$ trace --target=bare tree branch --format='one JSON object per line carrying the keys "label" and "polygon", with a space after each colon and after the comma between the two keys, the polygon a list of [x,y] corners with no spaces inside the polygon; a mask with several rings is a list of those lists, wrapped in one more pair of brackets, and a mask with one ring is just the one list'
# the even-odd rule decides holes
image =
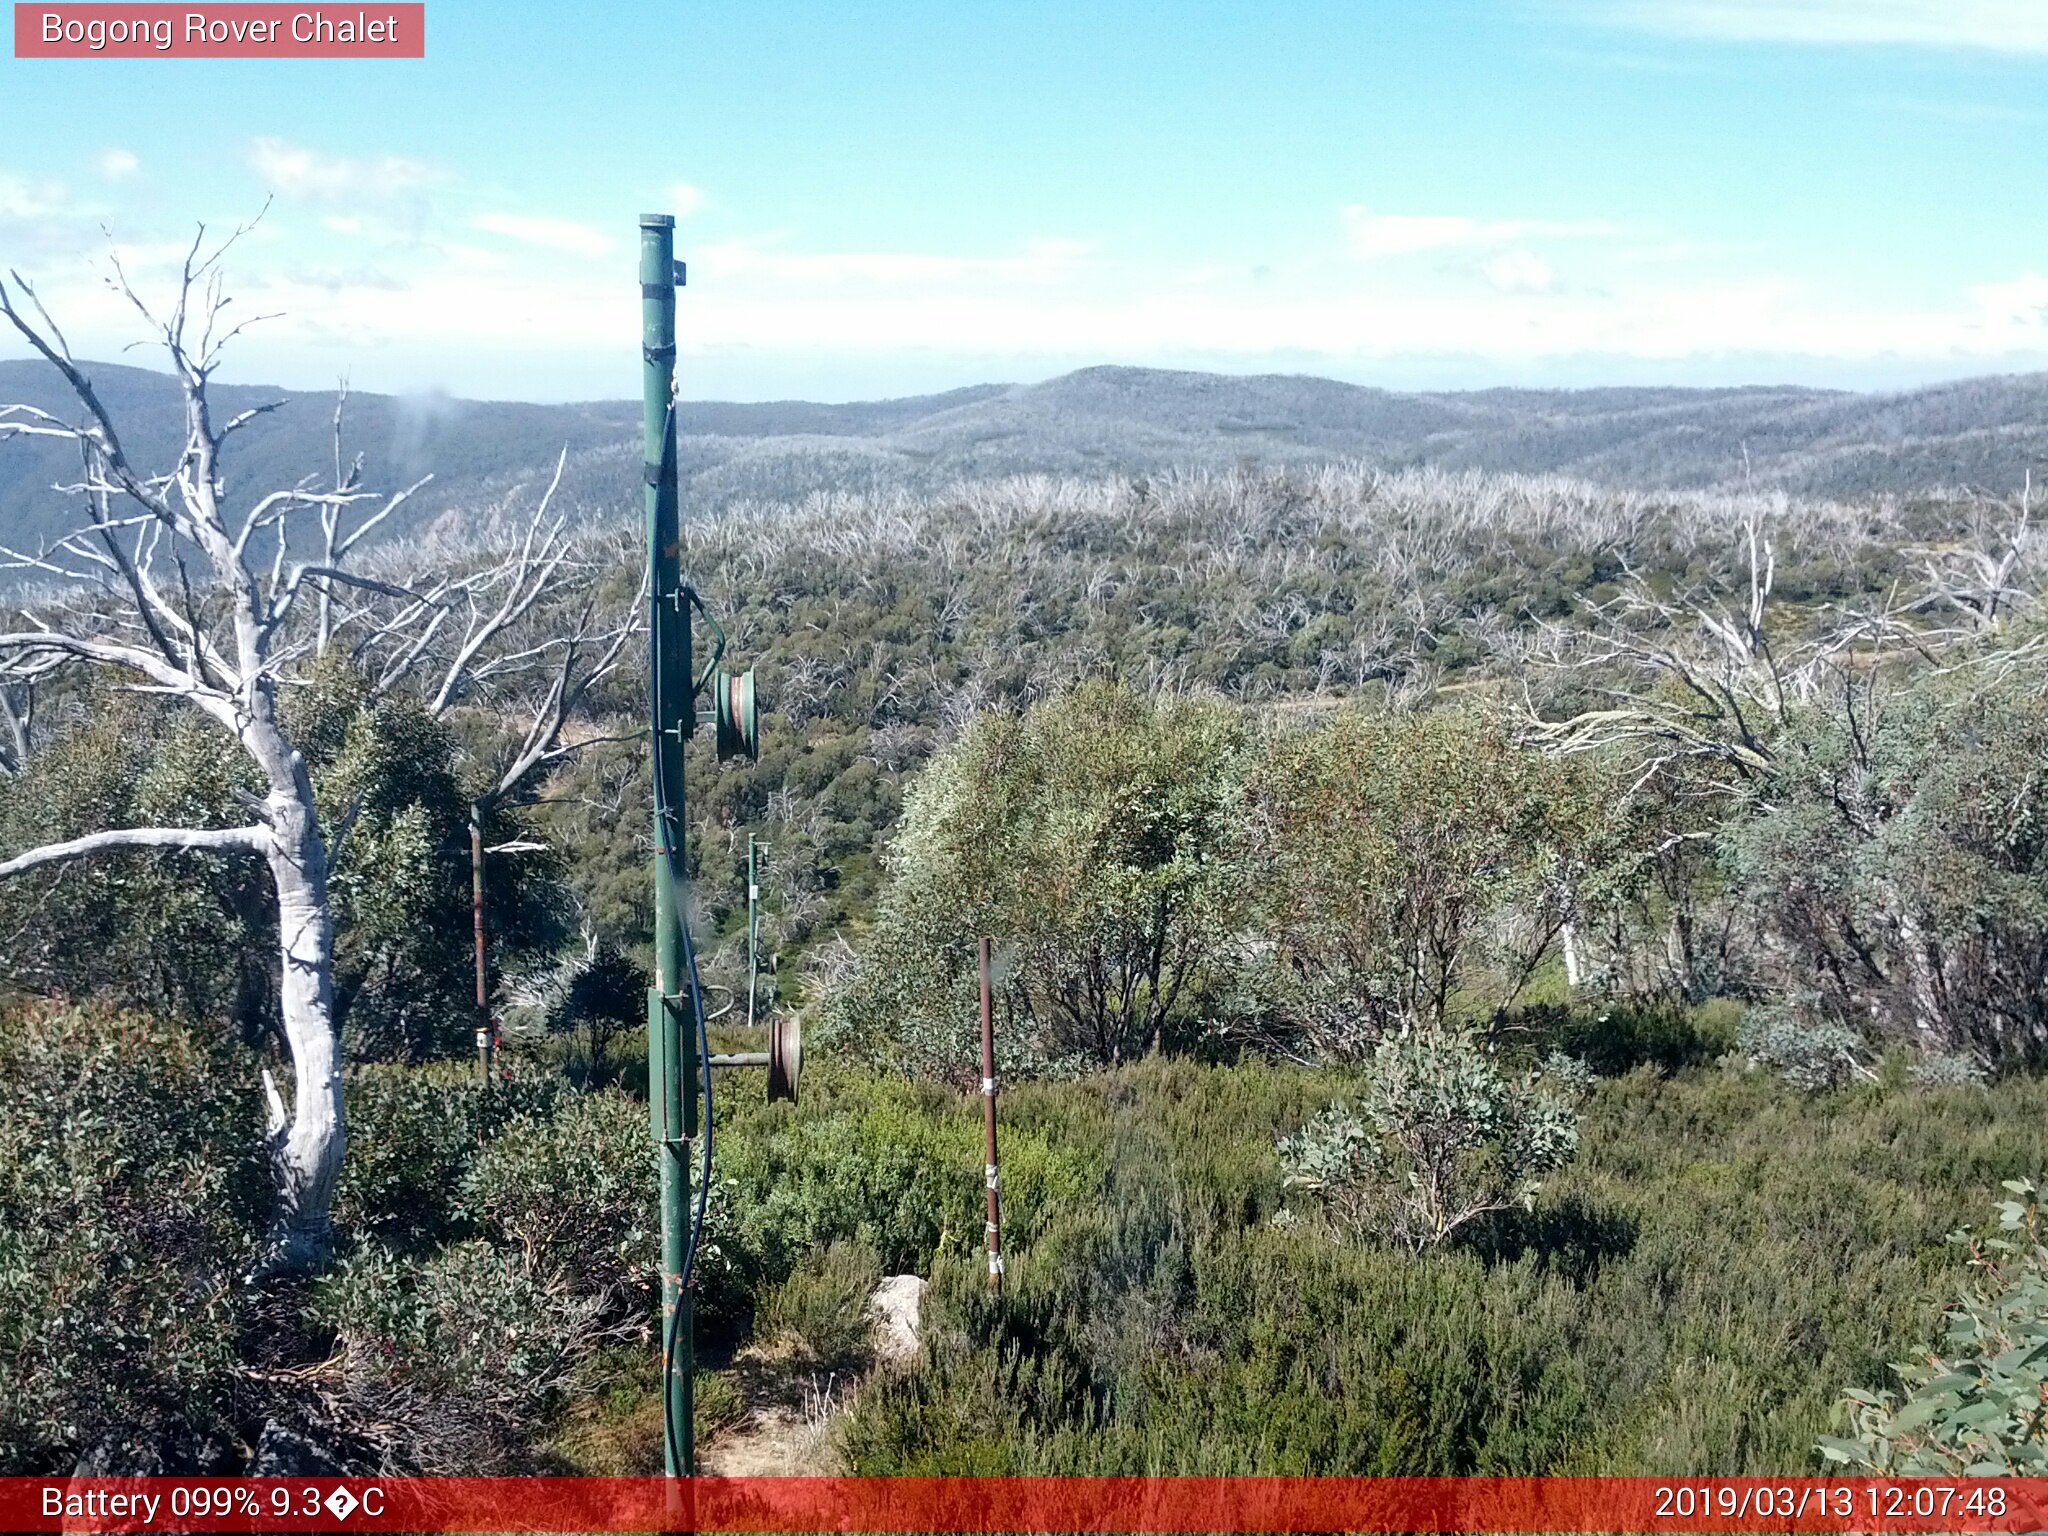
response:
{"label": "bare tree branch", "polygon": [[118,849],[147,849],[226,852],[230,851],[265,852],[270,844],[270,830],[263,826],[249,826],[235,829],[145,828],[110,830],[44,846],[0,862],[0,878],[5,878],[43,865]]}

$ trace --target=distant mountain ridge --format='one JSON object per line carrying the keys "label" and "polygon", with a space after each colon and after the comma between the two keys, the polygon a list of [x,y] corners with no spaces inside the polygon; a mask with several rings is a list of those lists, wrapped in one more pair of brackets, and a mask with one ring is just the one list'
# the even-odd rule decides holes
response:
{"label": "distant mountain ridge", "polygon": [[[2048,374],[1987,377],[1885,395],[1770,386],[1399,393],[1302,375],[1241,376],[1102,366],[1029,385],[985,384],[928,396],[839,404],[799,402],[685,402],[683,456],[689,507],[707,512],[741,498],[784,499],[835,489],[928,491],[960,478],[1016,473],[1141,474],[1181,467],[1304,464],[1333,459],[1571,475],[1634,488],[1754,485],[1835,498],[1969,486],[2006,493],[2048,455]],[[516,486],[543,479],[566,448],[565,503],[587,517],[629,516],[638,508],[639,401],[546,405],[356,394],[349,397],[343,456],[365,455],[368,484],[394,488],[432,471],[410,527],[439,517],[463,522]],[[291,402],[241,435],[229,464],[233,492],[253,496],[306,477],[332,478],[334,395],[220,385],[215,392],[223,414],[278,397]],[[75,477],[77,460],[59,443],[30,438],[0,445],[0,542],[31,545],[66,524],[68,512],[51,484]],[[154,463],[173,451],[181,417],[169,378],[144,370],[98,362],[87,367],[139,463]],[[76,417],[51,370],[35,361],[0,361],[0,402],[22,401]]]}

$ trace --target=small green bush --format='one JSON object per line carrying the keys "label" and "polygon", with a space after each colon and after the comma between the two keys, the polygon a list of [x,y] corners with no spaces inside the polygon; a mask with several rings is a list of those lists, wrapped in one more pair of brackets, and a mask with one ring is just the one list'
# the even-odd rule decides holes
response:
{"label": "small green bush", "polygon": [[1616,1000],[1594,1009],[1545,1008],[1531,1021],[1563,1054],[1583,1060],[1597,1076],[1614,1078],[1647,1064],[1667,1073],[1711,1062],[1735,1046],[1735,1031],[1712,1011],[1664,1003],[1639,1004]]}
{"label": "small green bush", "polygon": [[1387,1236],[1413,1252],[1441,1246],[1468,1223],[1489,1213],[1532,1204],[1540,1186],[1536,1176],[1569,1161],[1578,1146],[1577,1117],[1563,1088],[1536,1072],[1511,1077],[1489,1058],[1469,1033],[1419,1030],[1405,1038],[1389,1037],[1375,1050],[1358,1110],[1336,1104],[1279,1145],[1287,1186],[1314,1191],[1342,1224],[1361,1234]]}
{"label": "small green bush", "polygon": [[1982,1063],[1970,1053],[1919,1052],[1909,1070],[1909,1080],[1916,1086],[1927,1088],[1966,1087],[1983,1087],[1990,1077]]}
{"label": "small green bush", "polygon": [[745,1421],[748,1411],[744,1396],[730,1373],[698,1369],[694,1376],[692,1401],[695,1435],[700,1445],[722,1431],[736,1426]]}
{"label": "small green bush", "polygon": [[958,1101],[953,1092],[889,1077],[863,1077],[834,1087],[822,1080],[794,1113],[778,1106],[736,1117],[718,1140],[719,1170],[733,1201],[736,1256],[759,1285],[790,1275],[803,1256],[840,1239],[855,1239],[874,1249],[887,1272],[924,1271],[945,1235],[981,1229],[982,1154],[979,1123],[945,1114],[941,1107]]}
{"label": "small green bush", "polygon": [[1737,1043],[1753,1064],[1771,1069],[1801,1092],[1816,1093],[1841,1086],[1855,1076],[1872,1076],[1858,1055],[1866,1048],[1860,1036],[1841,1025],[1810,1018],[1802,1011],[1781,1003],[1751,1009],[1744,1016]]}
{"label": "small green bush", "polygon": [[515,1058],[507,1063],[505,1080],[490,1086],[480,1083],[474,1064],[455,1061],[426,1067],[374,1065],[352,1071],[345,1091],[348,1146],[335,1198],[335,1218],[343,1230],[396,1247],[421,1248],[463,1233],[459,1209],[464,1174],[481,1148],[516,1117],[548,1114],[569,1089],[560,1076]]}
{"label": "small green bush", "polygon": [[655,1152],[649,1138],[646,1106],[613,1091],[569,1095],[551,1115],[527,1113],[511,1121],[476,1155],[463,1179],[459,1211],[484,1231],[519,1248],[536,1272],[570,1278],[578,1289],[615,1305],[647,1300],[659,1250]]}
{"label": "small green bush", "polygon": [[758,1314],[757,1333],[771,1347],[787,1348],[810,1364],[823,1368],[850,1370],[864,1363],[870,1352],[872,1327],[867,1306],[883,1271],[873,1248],[859,1241],[837,1241],[799,1265],[788,1278],[767,1291]]}
{"label": "small green bush", "polygon": [[334,1329],[344,1359],[342,1401],[348,1419],[371,1429],[387,1464],[429,1473],[471,1472],[517,1468],[536,1428],[559,1415],[584,1360],[628,1330],[605,1326],[603,1299],[578,1288],[568,1276],[540,1271],[517,1252],[472,1239],[453,1243],[422,1259],[399,1255],[374,1245],[360,1249],[322,1283],[312,1313]]}

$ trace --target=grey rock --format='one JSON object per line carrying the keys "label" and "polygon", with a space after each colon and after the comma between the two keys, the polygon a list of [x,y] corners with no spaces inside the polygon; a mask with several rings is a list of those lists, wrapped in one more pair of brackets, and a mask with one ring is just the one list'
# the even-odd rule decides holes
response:
{"label": "grey rock", "polygon": [[928,1283],[923,1278],[910,1274],[884,1277],[870,1297],[868,1311],[873,1323],[875,1352],[878,1360],[883,1364],[906,1367],[915,1363],[919,1355],[922,1299]]}

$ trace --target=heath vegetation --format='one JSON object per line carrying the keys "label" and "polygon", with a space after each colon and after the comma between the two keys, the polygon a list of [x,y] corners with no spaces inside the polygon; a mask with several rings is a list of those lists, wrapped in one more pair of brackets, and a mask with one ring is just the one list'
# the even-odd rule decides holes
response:
{"label": "heath vegetation", "polygon": [[[2037,1468],[2045,1307],[2034,1183],[2048,1163],[2048,674],[2029,505],[1961,495],[1816,502],[1347,464],[958,481],[924,490],[733,502],[686,528],[685,562],[763,686],[760,761],[721,771],[701,735],[690,747],[692,910],[719,1039],[744,1015],[746,838],[764,842],[762,1008],[804,1015],[813,1063],[798,1107],[724,1093],[698,1301],[707,1433],[745,1415],[736,1353],[837,1382],[867,1370],[866,1295],[883,1274],[929,1278],[919,1360],[868,1375],[834,1430],[834,1454],[855,1472],[1796,1473],[1832,1463],[1899,1471]],[[332,474],[264,501],[210,478],[236,427],[196,419],[196,475],[135,466],[88,399],[80,427],[36,409],[0,416],[0,436],[63,434],[88,465],[75,528],[7,558],[33,578],[0,633],[0,1386],[0,1471],[653,1469],[654,1186],[639,1042],[650,913],[636,538],[623,523],[571,525],[535,483],[468,529],[351,545],[389,499],[363,500],[340,428]],[[1007,1291],[985,1288],[974,956],[995,937]],[[478,850],[506,1070],[484,1086],[472,1057],[471,850]],[[210,355],[171,323],[163,338],[196,400]]]}

